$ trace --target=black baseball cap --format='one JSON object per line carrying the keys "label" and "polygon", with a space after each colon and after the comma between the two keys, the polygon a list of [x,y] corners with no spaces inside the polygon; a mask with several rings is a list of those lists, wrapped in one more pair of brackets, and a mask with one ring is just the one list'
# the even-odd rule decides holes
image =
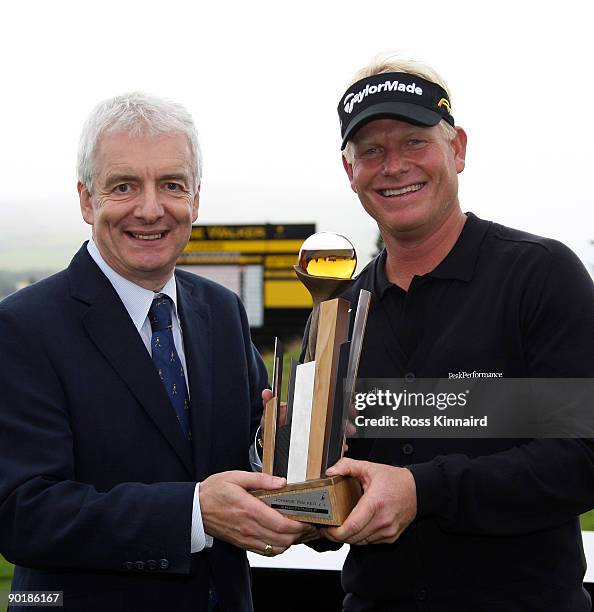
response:
{"label": "black baseball cap", "polygon": [[338,107],[342,140],[341,151],[345,148],[346,144],[356,131],[372,120],[383,118],[398,118],[413,124],[428,127],[437,125],[442,118],[454,126],[454,119],[451,113],[451,106],[447,92],[438,84],[415,75],[407,73],[392,72],[375,75],[359,80],[349,87],[342,97]]}

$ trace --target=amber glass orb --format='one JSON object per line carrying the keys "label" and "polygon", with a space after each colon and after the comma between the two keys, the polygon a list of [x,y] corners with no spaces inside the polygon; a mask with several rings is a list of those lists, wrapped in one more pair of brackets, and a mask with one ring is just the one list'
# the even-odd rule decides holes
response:
{"label": "amber glass orb", "polygon": [[355,270],[357,261],[355,249],[349,240],[342,235],[330,232],[318,232],[305,240],[300,248],[298,265],[302,271],[312,276],[327,277],[342,279],[351,278]]}

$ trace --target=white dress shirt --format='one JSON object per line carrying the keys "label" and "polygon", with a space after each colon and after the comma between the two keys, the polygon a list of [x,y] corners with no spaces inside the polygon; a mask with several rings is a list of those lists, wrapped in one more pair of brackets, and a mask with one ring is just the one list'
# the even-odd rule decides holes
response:
{"label": "white dress shirt", "polygon": [[[160,292],[156,293],[129,281],[113,270],[102,257],[96,244],[92,239],[88,241],[87,250],[92,258],[108,279],[124,305],[148,352],[152,356],[151,342],[152,330],[148,316],[149,310],[154,298],[160,295],[167,295],[173,302],[172,323],[172,329],[175,347],[183,367],[186,382],[188,386],[188,379],[181,326],[177,310],[177,292],[174,274],[170,278]],[[191,554],[212,546],[213,538],[204,532],[199,499],[199,482],[195,488],[193,503],[191,535]],[[174,410],[172,405],[170,410]]]}

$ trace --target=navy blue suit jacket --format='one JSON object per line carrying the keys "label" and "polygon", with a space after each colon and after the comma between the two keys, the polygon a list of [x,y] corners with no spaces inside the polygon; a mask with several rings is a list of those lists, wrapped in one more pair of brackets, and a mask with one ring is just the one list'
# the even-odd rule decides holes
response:
{"label": "navy blue suit jacket", "polygon": [[195,483],[214,473],[234,469],[250,470],[248,450],[261,416],[261,390],[266,384],[265,368],[252,345],[245,313],[237,295],[211,282],[180,270],[176,272],[178,301],[189,380],[193,442],[185,440],[165,391],[149,355],[121,300],[83,246],[66,270],[6,298],[0,306],[0,553],[16,565],[12,590],[63,590],[66,610],[206,610],[209,579],[215,583],[223,611],[251,610],[249,567],[244,552],[220,540],[209,550],[190,555],[191,514]]}

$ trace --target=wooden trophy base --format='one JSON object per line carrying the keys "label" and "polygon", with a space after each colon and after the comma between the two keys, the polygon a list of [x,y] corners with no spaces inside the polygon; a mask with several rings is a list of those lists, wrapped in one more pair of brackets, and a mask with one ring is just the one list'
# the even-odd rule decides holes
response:
{"label": "wooden trophy base", "polygon": [[362,494],[362,490],[359,481],[354,478],[346,478],[342,476],[332,476],[288,485],[281,489],[269,490],[260,489],[250,492],[255,496],[274,509],[291,518],[298,521],[321,525],[340,526],[348,516]]}

